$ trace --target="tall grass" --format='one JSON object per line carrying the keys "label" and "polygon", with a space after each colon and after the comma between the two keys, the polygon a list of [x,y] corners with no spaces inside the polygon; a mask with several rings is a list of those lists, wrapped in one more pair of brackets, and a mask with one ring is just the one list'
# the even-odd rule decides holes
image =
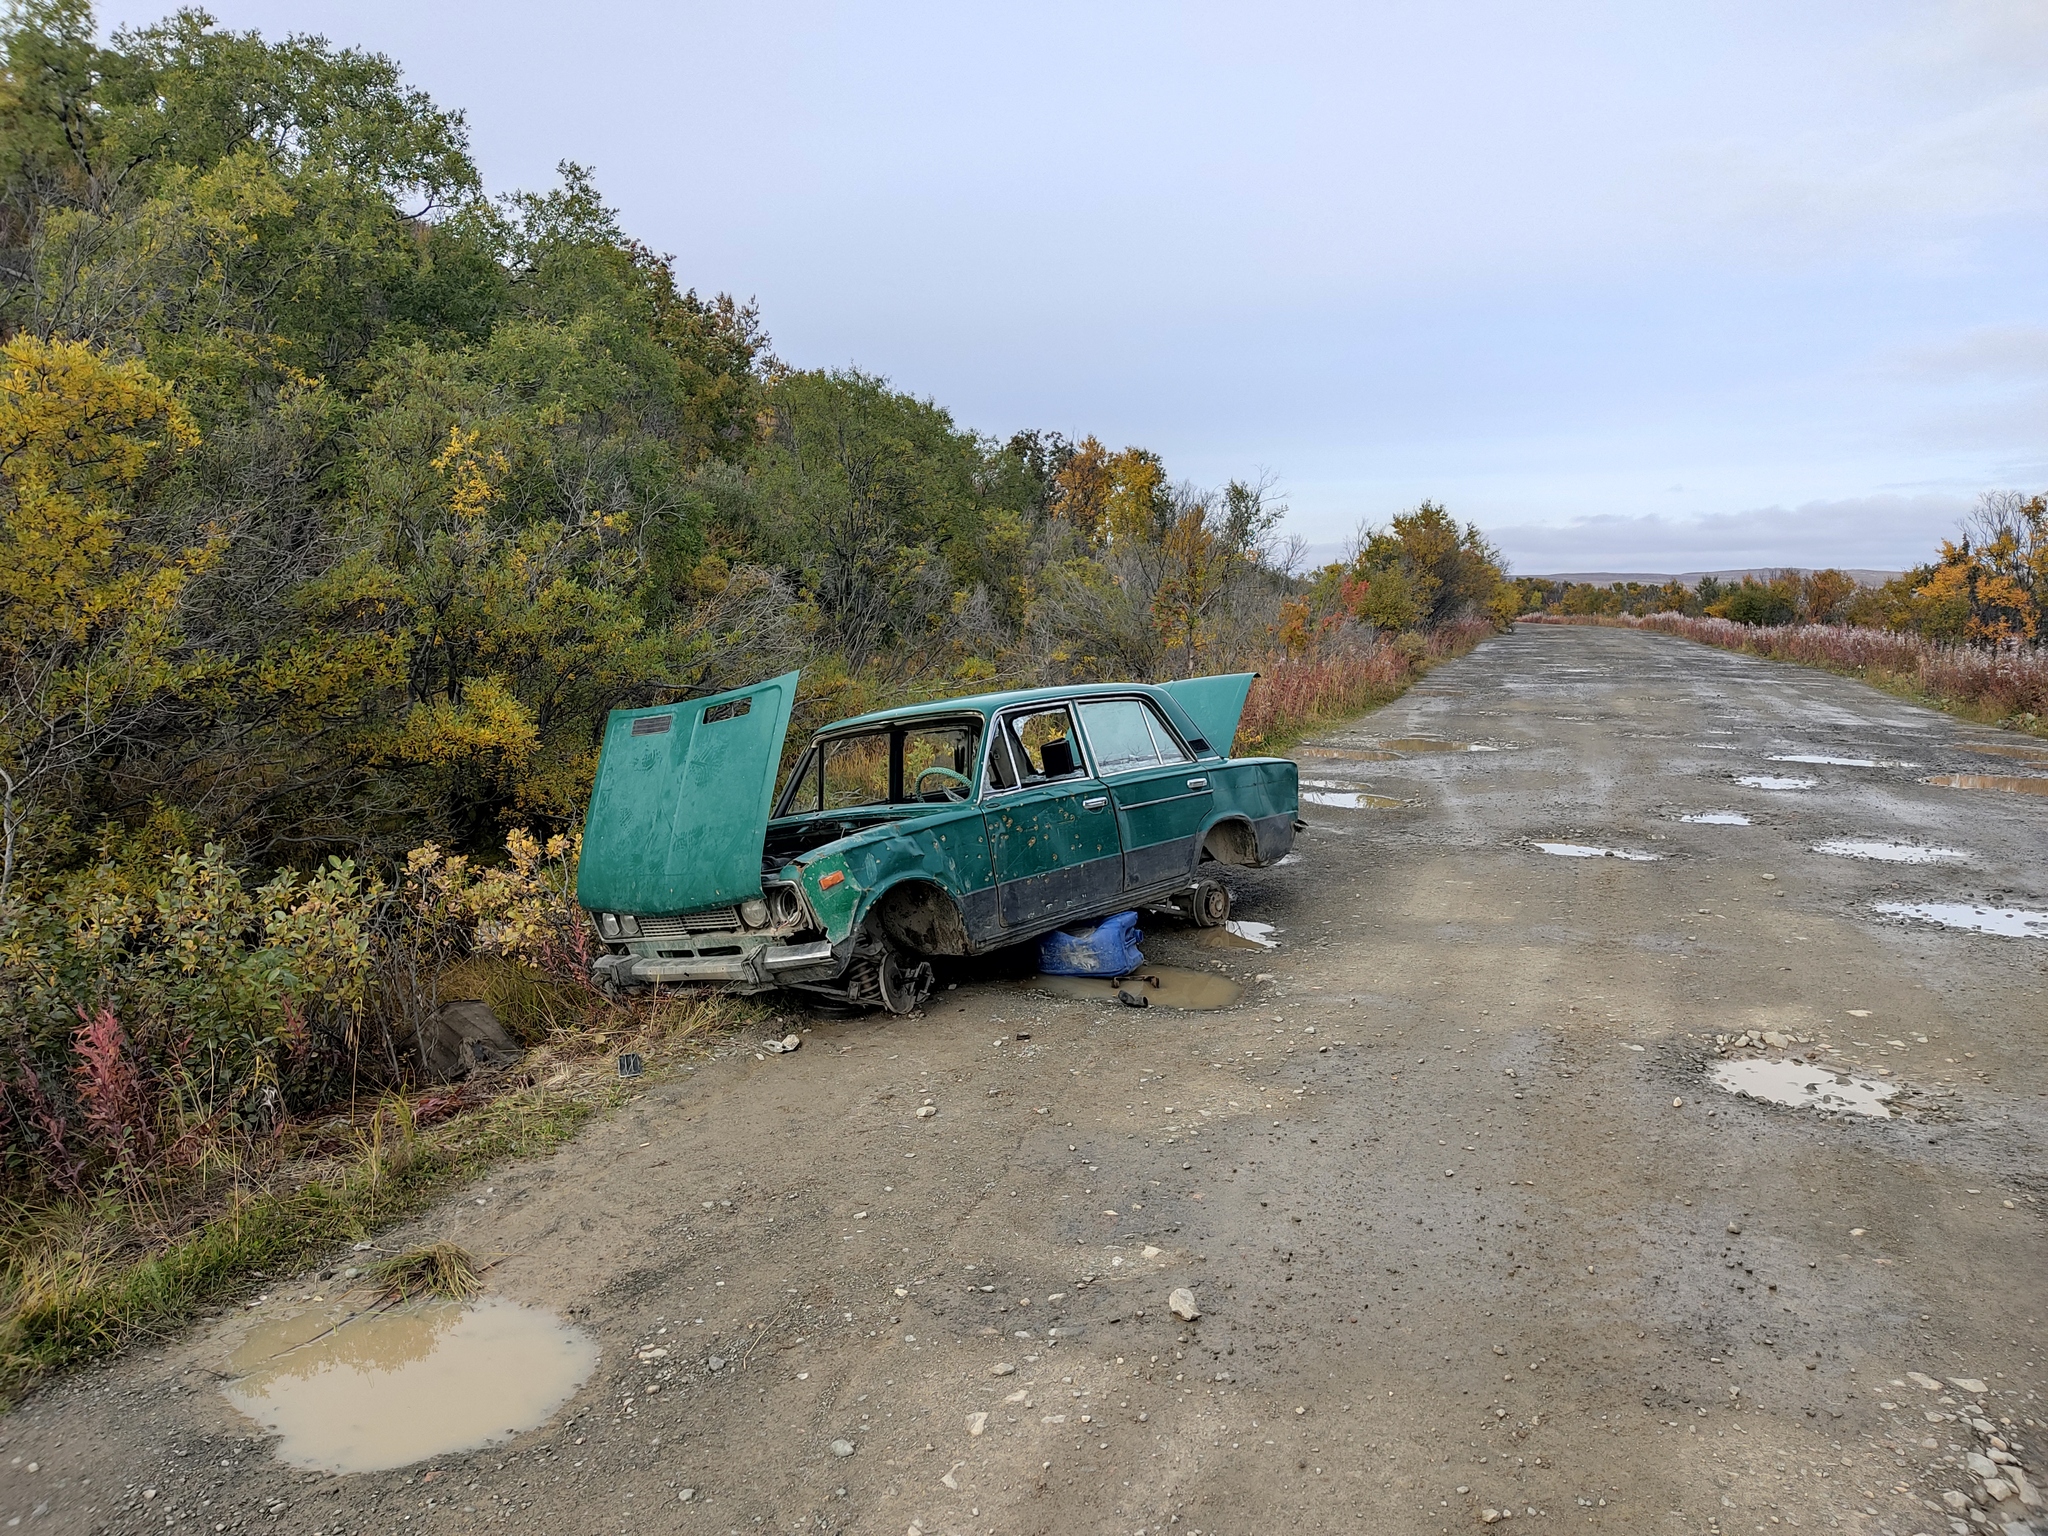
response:
{"label": "tall grass", "polygon": [[1661,631],[1708,645],[1832,670],[1942,705],[2036,730],[2048,711],[2048,648],[2016,644],[1992,646],[1936,642],[1912,633],[1853,626],[1819,625],[1748,626],[1724,619],[1664,613],[1640,617],[1530,615],[1519,622],[1585,624]]}
{"label": "tall grass", "polygon": [[1435,662],[1465,653],[1498,630],[1490,621],[1474,619],[1445,625],[1426,636],[1404,635],[1396,639],[1376,638],[1368,644],[1277,658],[1262,665],[1248,697],[1237,735],[1237,751],[1275,752],[1321,725],[1334,723],[1393,700]]}

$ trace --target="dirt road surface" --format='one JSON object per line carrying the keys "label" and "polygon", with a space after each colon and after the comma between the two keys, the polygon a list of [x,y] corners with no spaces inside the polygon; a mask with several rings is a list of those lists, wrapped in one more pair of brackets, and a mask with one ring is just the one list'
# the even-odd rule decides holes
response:
{"label": "dirt road surface", "polygon": [[[547,1422],[480,1451],[345,1476],[287,1465],[220,1391],[239,1338],[340,1285],[308,1274],[178,1340],[52,1384],[0,1423],[0,1524],[25,1530],[417,1532],[497,1527],[552,1532],[1196,1533],[1522,1531],[2048,1532],[2037,1491],[2048,1475],[2047,1180],[2048,937],[1974,932],[1878,911],[1881,902],[2048,911],[2048,797],[1926,786],[1928,774],[2026,772],[1978,747],[2022,740],[1915,708],[1850,681],[1640,633],[1524,627],[1439,670],[1397,703],[1303,749],[1304,779],[1399,805],[1311,805],[1296,859],[1232,877],[1241,917],[1276,925],[1277,950],[1218,949],[1155,917],[1148,958],[1242,981],[1237,1007],[1190,1013],[1057,1000],[983,969],[912,1020],[789,1018],[805,1042],[790,1056],[737,1047],[603,1120],[550,1160],[505,1168],[390,1240],[453,1239],[492,1259],[491,1290],[568,1316],[602,1351],[588,1382]],[[1766,1104],[1714,1088],[1710,1068],[1807,1057],[1896,1090],[1888,1118]],[[1812,851],[1835,838],[1953,850],[1922,864]],[[1395,749],[1376,744],[1422,737],[1490,750]],[[1644,858],[1545,853],[1539,843],[1612,849]],[[1192,1290],[1200,1318],[1172,1315],[1175,1288]],[[1784,1044],[1716,1048],[1746,1030]]]}

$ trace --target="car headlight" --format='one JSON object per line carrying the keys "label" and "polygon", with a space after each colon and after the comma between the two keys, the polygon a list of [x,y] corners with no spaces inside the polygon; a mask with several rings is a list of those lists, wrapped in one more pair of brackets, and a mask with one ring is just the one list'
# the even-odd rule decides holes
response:
{"label": "car headlight", "polygon": [[621,925],[617,915],[609,912],[597,913],[597,923],[602,937],[607,940],[618,940],[621,936]]}
{"label": "car headlight", "polygon": [[769,888],[767,896],[775,921],[779,924],[793,924],[799,921],[803,914],[802,904],[797,888],[791,885],[783,884]]}
{"label": "car headlight", "polygon": [[745,925],[750,928],[760,928],[769,922],[770,910],[768,902],[761,898],[752,898],[742,902],[739,907],[740,916]]}
{"label": "car headlight", "polygon": [[618,919],[623,935],[629,938],[637,938],[641,936],[641,928],[635,916],[628,914],[620,914]]}

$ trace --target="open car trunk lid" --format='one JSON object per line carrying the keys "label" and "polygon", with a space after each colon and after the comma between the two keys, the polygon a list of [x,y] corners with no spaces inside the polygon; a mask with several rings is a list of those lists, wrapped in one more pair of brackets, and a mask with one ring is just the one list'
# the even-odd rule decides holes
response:
{"label": "open car trunk lid", "polygon": [[799,675],[795,672],[719,695],[656,708],[614,711],[609,715],[584,831],[576,899],[585,909],[647,914],[678,913],[748,899],[762,892],[761,860],[778,769]]}
{"label": "open car trunk lid", "polygon": [[1226,757],[1231,755],[1238,724],[1256,673],[1247,672],[1166,682],[1159,685],[1187,714],[1201,731],[1211,748]]}

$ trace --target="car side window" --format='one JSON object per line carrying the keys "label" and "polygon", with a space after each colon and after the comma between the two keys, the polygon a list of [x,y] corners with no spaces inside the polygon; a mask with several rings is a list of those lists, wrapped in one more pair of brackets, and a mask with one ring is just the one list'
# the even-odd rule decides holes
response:
{"label": "car side window", "polygon": [[990,758],[997,788],[1013,788],[1084,775],[1086,766],[1076,745],[1072,717],[1066,705],[1006,715]]}
{"label": "car side window", "polygon": [[1105,776],[1156,766],[1160,756],[1141,701],[1133,699],[1114,699],[1080,703],[1078,711],[1099,771]]}

